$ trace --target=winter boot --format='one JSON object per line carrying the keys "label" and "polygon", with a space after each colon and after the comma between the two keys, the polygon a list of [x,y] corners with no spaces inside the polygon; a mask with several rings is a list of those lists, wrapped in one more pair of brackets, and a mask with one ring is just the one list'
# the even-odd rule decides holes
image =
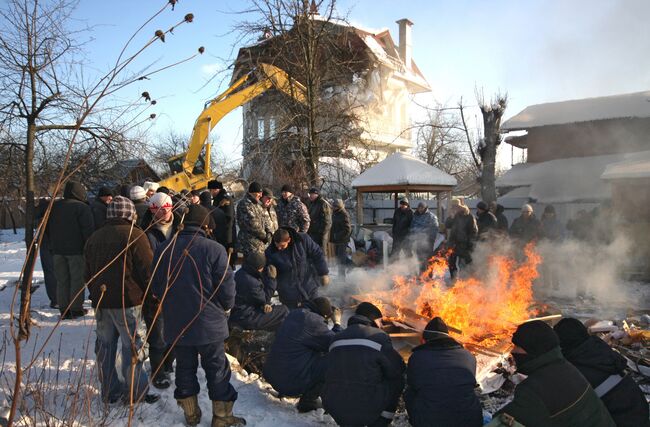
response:
{"label": "winter boot", "polygon": [[185,416],[186,424],[190,426],[195,426],[199,424],[201,419],[202,413],[200,408],[198,404],[198,396],[194,395],[183,399],[177,399],[177,403],[183,410]]}
{"label": "winter boot", "polygon": [[151,373],[153,376],[152,382],[153,386],[159,389],[165,389],[170,387],[171,381],[168,374],[165,370],[161,359],[163,358],[160,356],[165,354],[157,350],[150,349],[149,358],[150,356]]}
{"label": "winter boot", "polygon": [[322,407],[322,406],[318,400],[318,397],[311,397],[304,394],[299,400],[296,407],[299,413],[305,413],[313,411],[318,409]]}
{"label": "winter boot", "polygon": [[246,426],[246,420],[240,417],[234,416],[232,410],[234,405],[234,401],[212,401],[213,410],[212,427]]}

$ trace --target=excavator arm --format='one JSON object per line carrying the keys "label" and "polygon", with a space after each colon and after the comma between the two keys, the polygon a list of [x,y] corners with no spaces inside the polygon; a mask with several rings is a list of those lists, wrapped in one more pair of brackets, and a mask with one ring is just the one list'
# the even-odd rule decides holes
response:
{"label": "excavator arm", "polygon": [[[233,110],[257,97],[271,88],[275,88],[296,100],[304,104],[306,97],[306,90],[303,85],[290,78],[287,73],[279,68],[269,64],[260,64],[260,65],[236,81],[224,92],[206,104],[206,106],[197,119],[194,126],[187,151],[184,155],[176,156],[170,160],[173,175],[160,182],[160,186],[166,186],[177,191],[184,189],[198,189],[206,187],[208,182],[212,176],[209,165],[209,156],[210,146],[208,142],[209,133],[223,117]],[[203,167],[196,167],[205,146],[206,154]],[[182,167],[178,164],[182,158]]]}

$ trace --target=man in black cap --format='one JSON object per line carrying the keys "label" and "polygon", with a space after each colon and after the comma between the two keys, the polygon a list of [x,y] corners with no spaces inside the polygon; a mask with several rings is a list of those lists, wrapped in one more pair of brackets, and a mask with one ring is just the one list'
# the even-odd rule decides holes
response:
{"label": "man in black cap", "polygon": [[484,201],[480,201],[477,205],[477,211],[476,220],[478,228],[478,234],[477,236],[480,241],[488,237],[487,234],[490,230],[495,230],[497,226],[497,220],[493,213],[490,212],[488,206]]}
{"label": "man in black cap", "polygon": [[235,286],[232,270],[228,264],[226,250],[222,245],[207,237],[204,228],[209,221],[209,211],[200,205],[192,205],[187,208],[183,221],[183,228],[176,237],[168,240],[156,249],[153,265],[157,265],[152,281],[153,294],[161,301],[164,320],[165,341],[174,346],[176,368],[174,397],[183,410],[187,424],[198,425],[202,414],[198,404],[198,394],[200,389],[196,374],[200,357],[201,365],[205,373],[209,397],[212,402],[213,414],[212,425],[225,426],[246,424],[242,418],[234,416],[232,410],[238,395],[230,383],[231,372],[224,348],[224,341],[229,335],[226,312],[233,307],[235,299]]}
{"label": "man in black cap", "polygon": [[272,190],[268,188],[263,188],[261,201],[264,208],[267,214],[265,219],[268,223],[267,227],[273,234],[279,227],[278,218],[277,213],[275,208],[276,204]]}
{"label": "man in black cap", "polygon": [[235,273],[236,291],[235,304],[229,318],[230,327],[237,326],[245,330],[259,330],[274,331],[278,328],[289,312],[288,308],[283,305],[272,305],[271,300],[276,288],[276,268],[270,265],[266,272],[266,259],[264,253],[251,253],[244,260],[242,267]]}
{"label": "man in black cap", "polygon": [[[213,231],[214,238],[228,250],[234,248],[236,240],[236,231],[235,220],[234,203],[232,199],[225,190],[222,183],[216,180],[212,180],[208,182],[208,189],[212,198],[212,207],[221,211],[223,215],[213,212],[213,218],[215,222],[215,228]],[[231,257],[231,265],[234,265],[235,257]]]}
{"label": "man in black cap", "polygon": [[392,236],[393,240],[391,256],[396,258],[399,257],[401,251],[404,250],[406,256],[410,256],[412,253],[407,239],[413,218],[413,212],[410,208],[409,200],[405,197],[400,200],[398,208],[394,211],[392,226]]}
{"label": "man in black cap", "polygon": [[427,324],[422,336],[423,344],[413,349],[413,353],[409,359],[407,373],[407,387],[404,397],[410,423],[415,427],[438,426],[453,426],[480,427],[483,423],[482,408],[474,390],[476,386],[476,360],[473,355],[449,335],[449,329],[441,317],[436,317]]}
{"label": "man in black cap", "polygon": [[282,186],[281,193],[281,198],[278,203],[277,213],[278,215],[279,226],[292,228],[298,232],[305,233],[309,230],[310,224],[310,216],[307,208],[298,197],[295,196],[293,189],[290,185],[286,184]]}
{"label": "man in black cap", "polygon": [[512,342],[515,346],[511,353],[517,366],[517,371],[528,377],[517,385],[513,401],[498,411],[497,414],[506,414],[527,427],[572,427],[579,426],[602,427],[614,427],[615,425],[609,413],[590,385],[575,367],[564,358],[560,349],[558,337],[550,326],[540,320],[522,323],[513,334]]}
{"label": "man in black cap", "polygon": [[607,409],[618,427],[627,426],[649,427],[650,423],[648,404],[642,391],[633,379],[625,373],[627,362],[625,358],[597,336],[590,336],[587,329],[580,320],[572,318],[563,318],[554,328],[559,338],[563,355],[569,362],[573,364],[588,381]]}
{"label": "man in black cap", "polygon": [[245,258],[253,253],[263,253],[268,245],[271,243],[272,233],[270,230],[268,221],[266,219],[266,212],[260,200],[262,196],[262,188],[260,184],[256,182],[252,182],[249,186],[247,195],[238,203],[236,211],[237,219],[237,223],[239,227],[238,242],[239,247]]}
{"label": "man in black cap", "polygon": [[[318,408],[318,400],[324,380],[327,367],[326,355],[332,339],[336,332],[340,331],[341,311],[333,307],[328,299],[324,297],[319,297],[304,303],[302,308],[291,311],[276,333],[276,337],[267,358],[263,371],[264,377],[279,394],[292,397],[301,396],[297,406],[299,412],[308,412]],[[331,331],[328,327],[329,318],[335,323]]]}
{"label": "man in black cap", "polygon": [[403,374],[405,366],[401,356],[393,347],[389,335],[382,330],[382,312],[370,302],[363,302],[357,306],[355,313],[348,321],[348,328],[335,335],[329,347],[327,358],[327,370],[322,394],[323,406],[339,425],[388,426],[391,422],[404,386]]}
{"label": "man in black cap", "polygon": [[106,220],[106,215],[107,207],[111,202],[114,196],[112,190],[107,187],[101,187],[98,192],[97,197],[93,201],[90,206],[92,211],[95,230],[97,230],[103,226]]}
{"label": "man in black cap", "polygon": [[310,223],[308,231],[309,236],[321,247],[325,254],[327,254],[327,244],[329,240],[329,235],[332,223],[331,210],[330,204],[320,196],[320,191],[314,187],[309,190],[309,199],[308,208],[310,219]]}

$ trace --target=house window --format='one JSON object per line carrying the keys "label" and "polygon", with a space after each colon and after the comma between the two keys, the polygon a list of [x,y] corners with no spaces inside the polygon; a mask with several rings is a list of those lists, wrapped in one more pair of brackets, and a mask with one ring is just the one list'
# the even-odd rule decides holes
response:
{"label": "house window", "polygon": [[257,122],[257,135],[258,139],[265,139],[265,120],[263,119],[258,119]]}
{"label": "house window", "polygon": [[274,118],[270,118],[269,121],[269,138],[272,138],[276,136],[276,119]]}

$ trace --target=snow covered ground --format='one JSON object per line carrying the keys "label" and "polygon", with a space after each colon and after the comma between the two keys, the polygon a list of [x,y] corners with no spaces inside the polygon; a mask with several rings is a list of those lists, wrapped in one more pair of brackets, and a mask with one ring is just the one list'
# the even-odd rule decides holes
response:
{"label": "snow covered ground", "polygon": [[[32,336],[23,349],[21,366],[26,367],[33,359],[35,364],[25,373],[24,402],[22,413],[29,415],[20,421],[20,425],[54,425],[53,420],[76,420],[76,425],[103,425],[120,426],[128,424],[128,409],[122,406],[103,407],[99,399],[99,392],[94,360],[94,318],[91,310],[86,317],[76,320],[67,320],[57,325],[59,319],[58,310],[50,308],[44,285],[41,265],[37,263],[33,281],[40,286],[33,295],[32,314],[35,323],[32,328]],[[244,416],[250,426],[270,427],[291,426],[336,425],[330,416],[324,414],[322,409],[310,414],[299,414],[295,408],[297,399],[277,398],[271,387],[254,374],[248,375],[234,360],[231,365],[233,372],[232,382],[239,394],[234,410],[236,414]],[[0,230],[0,290],[0,357],[2,364],[0,371],[0,416],[7,417],[9,405],[8,397],[15,377],[16,356],[9,334],[9,311],[26,252],[22,240],[23,234],[14,235],[9,230]],[[172,387],[166,390],[154,390],[163,397],[156,404],[138,404],[133,421],[133,426],[184,426],[184,421],[181,409],[176,404]],[[199,381],[201,385],[200,402],[203,412],[202,426],[209,426],[211,419],[211,405],[205,387],[203,371],[199,368]],[[408,425],[405,414],[401,414],[393,425]],[[90,310],[90,302],[86,300],[86,305]]]}

